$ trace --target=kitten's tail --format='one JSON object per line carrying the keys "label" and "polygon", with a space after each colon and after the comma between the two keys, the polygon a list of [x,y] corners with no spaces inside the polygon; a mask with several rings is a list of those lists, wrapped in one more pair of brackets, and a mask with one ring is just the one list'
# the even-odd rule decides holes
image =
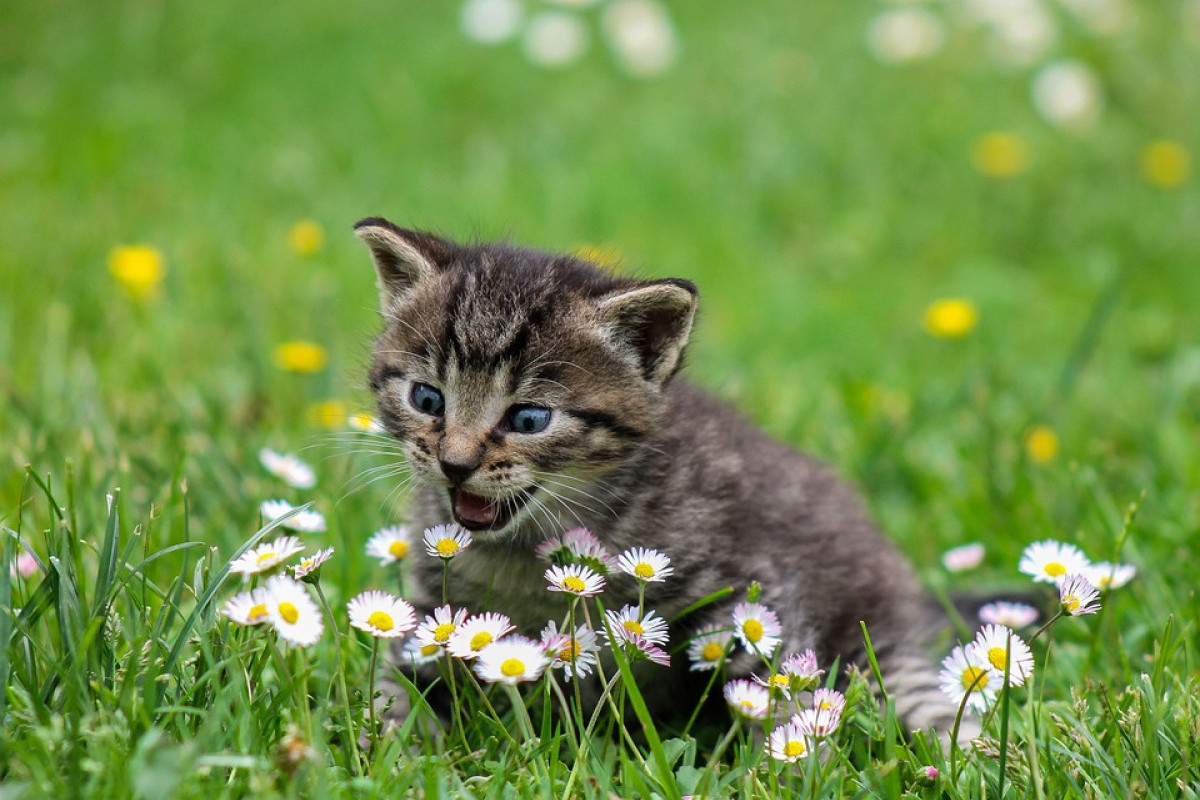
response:
{"label": "kitten's tail", "polygon": [[[945,745],[949,742],[959,714],[959,706],[941,689],[939,673],[935,663],[920,647],[898,645],[893,648],[876,648],[876,656],[886,693],[894,700],[897,715],[909,731],[934,729]],[[967,710],[958,721],[957,740],[961,746],[981,733],[978,721]]]}

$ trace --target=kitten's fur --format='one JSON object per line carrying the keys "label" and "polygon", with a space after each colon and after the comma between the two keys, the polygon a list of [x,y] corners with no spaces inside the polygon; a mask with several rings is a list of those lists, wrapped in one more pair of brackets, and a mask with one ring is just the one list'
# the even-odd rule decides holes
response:
{"label": "kitten's fur", "polygon": [[[643,281],[614,277],[576,258],[498,244],[462,246],[373,217],[355,225],[376,264],[385,329],[376,341],[369,378],[383,425],[398,440],[421,485],[410,510],[415,530],[456,519],[471,526],[498,514],[495,530],[476,530],[472,547],[451,561],[449,589],[452,606],[507,613],[522,632],[535,637],[548,619],[562,619],[566,596],[549,592],[534,547],[548,537],[582,524],[615,553],[633,545],[657,548],[671,557],[675,574],[647,588],[647,606],[668,620],[696,599],[730,585],[735,595],[682,620],[670,630],[675,644],[707,624],[729,625],[729,612],[753,579],[763,585],[762,601],[776,611],[783,625],[783,652],[814,648],[823,662],[864,663],[860,619],[868,626],[887,688],[909,727],[948,730],[956,710],[938,689],[936,671],[923,646],[931,610],[904,560],[871,523],[853,493],[822,465],[767,438],[721,403],[676,376],[696,310],[697,288],[683,280]],[[642,688],[661,711],[693,707],[697,676],[678,653],[669,672],[659,668]],[[438,558],[417,561],[418,603],[426,611],[441,601],[442,565]],[[514,404],[550,408],[549,428],[535,434],[515,432],[506,421]],[[638,601],[634,581],[613,575],[602,599],[610,609]],[[441,390],[446,405],[442,414],[426,414],[413,405],[416,382]],[[762,669],[743,651],[730,666],[732,676]]]}

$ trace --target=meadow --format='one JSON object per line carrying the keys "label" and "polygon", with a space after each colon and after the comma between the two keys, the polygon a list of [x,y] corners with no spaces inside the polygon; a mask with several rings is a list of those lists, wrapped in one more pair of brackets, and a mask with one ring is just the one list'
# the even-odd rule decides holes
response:
{"label": "meadow", "polygon": [[[517,2],[65,3],[7,3],[0,32],[0,721],[0,797],[461,797],[1197,797],[1200,718],[1194,545],[1200,517],[1200,1],[1068,0],[881,2]],[[372,533],[405,520],[403,496],[377,474],[390,461],[351,421],[372,410],[363,375],[378,308],[371,264],[350,226],[371,214],[459,238],[498,238],[587,255],[634,274],[687,277],[700,287],[701,312],[686,371],[777,437],[822,458],[861,488],[873,513],[935,592],[1028,590],[1017,563],[1027,545],[1050,538],[1138,569],[1129,585],[1103,593],[1098,614],[1060,619],[1033,643],[1033,678],[1001,693],[978,744],[945,754],[925,738],[907,739],[859,679],[847,684],[847,716],[817,757],[790,764],[769,757],[747,721],[687,732],[639,715],[637,685],[622,669],[609,707],[556,715],[552,681],[530,682],[519,705],[503,687],[462,691],[462,724],[443,736],[422,709],[376,737],[368,702],[375,639],[350,627],[345,604],[364,589],[398,590],[403,570],[366,554]],[[325,632],[313,646],[297,648],[220,613],[246,583],[229,568],[238,555],[285,532],[260,512],[275,497],[322,512],[328,531],[296,534],[310,553],[335,548],[319,579]],[[261,448],[295,453],[316,469],[316,487],[296,490],[262,467]],[[942,553],[973,541],[985,545],[982,563],[963,573],[945,568]]]}

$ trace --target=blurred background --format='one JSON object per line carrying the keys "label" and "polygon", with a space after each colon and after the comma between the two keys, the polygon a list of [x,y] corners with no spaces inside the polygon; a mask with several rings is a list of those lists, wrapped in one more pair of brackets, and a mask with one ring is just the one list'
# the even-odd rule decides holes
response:
{"label": "blurred background", "polygon": [[[373,271],[350,226],[370,214],[456,238],[494,238],[576,252],[634,274],[689,277],[701,287],[702,313],[688,371],[779,437],[818,453],[864,487],[878,516],[925,565],[944,547],[977,538],[1013,536],[1013,553],[1036,536],[1115,535],[1125,505],[1147,489],[1160,554],[1185,553],[1197,514],[1200,304],[1200,0],[1017,0],[670,2],[647,0],[474,0],[447,2],[15,2],[6,3],[0,33],[0,514],[12,520],[28,463],[39,473],[71,471],[86,494],[120,485],[140,509],[188,478],[201,537],[238,542],[267,488],[255,454],[264,443],[300,451],[327,471],[340,469],[324,434],[371,407],[362,380],[370,338],[378,329]],[[378,518],[382,486],[346,500],[333,481],[328,504]]]}

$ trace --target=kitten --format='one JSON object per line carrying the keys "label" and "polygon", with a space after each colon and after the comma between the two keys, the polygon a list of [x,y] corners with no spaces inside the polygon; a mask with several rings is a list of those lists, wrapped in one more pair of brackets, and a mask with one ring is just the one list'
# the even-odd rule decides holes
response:
{"label": "kitten", "polygon": [[[567,596],[548,591],[535,546],[571,527],[586,526],[614,553],[635,545],[655,548],[670,556],[676,573],[665,582],[648,585],[645,604],[668,620],[694,601],[729,585],[736,593],[673,624],[670,641],[680,643],[707,625],[729,625],[729,613],[751,580],[762,582],[762,602],[776,611],[783,626],[783,652],[814,648],[823,662],[865,663],[861,619],[868,627],[886,685],[910,728],[950,729],[956,709],[938,688],[937,671],[922,647],[936,621],[906,562],[871,523],[852,491],[822,465],[764,436],[725,405],[677,377],[695,315],[698,290],[688,280],[636,280],[613,276],[577,258],[498,244],[461,245],[373,217],[355,225],[375,261],[385,327],[375,344],[369,378],[383,426],[398,441],[421,485],[409,510],[416,530],[452,520],[474,532],[474,544],[450,563],[450,605],[509,614],[520,631],[535,636],[548,620],[563,618]],[[691,709],[706,676],[691,672],[682,653],[641,686],[659,713]],[[417,561],[418,604],[426,611],[441,602],[443,565],[437,558]],[[609,609],[637,601],[635,582],[614,575],[602,598]],[[728,666],[731,677],[762,670],[753,657],[741,650]]]}

